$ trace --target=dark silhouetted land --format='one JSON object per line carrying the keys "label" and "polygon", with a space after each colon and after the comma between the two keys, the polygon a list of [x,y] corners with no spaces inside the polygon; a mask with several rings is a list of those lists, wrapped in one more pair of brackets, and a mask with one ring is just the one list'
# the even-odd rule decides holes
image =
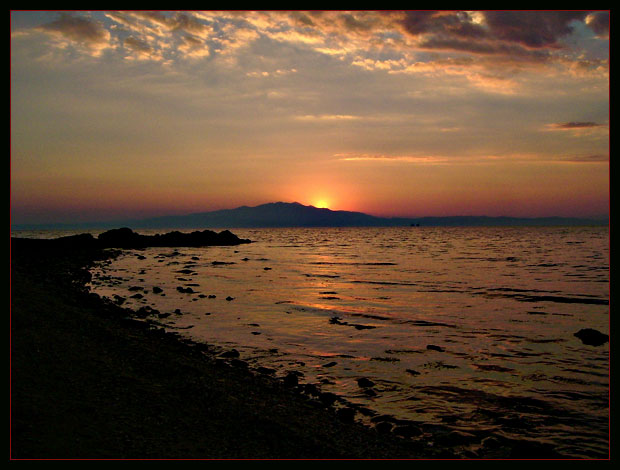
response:
{"label": "dark silhouetted land", "polygon": [[16,225],[13,229],[72,229],[105,228],[125,226],[137,229],[152,229],[195,228],[199,227],[210,228],[233,227],[237,228],[280,227],[339,227],[428,226],[563,226],[608,225],[608,219],[595,219],[554,217],[532,218],[469,216],[408,218],[398,217],[390,218],[374,216],[359,212],[337,211],[294,203],[275,202],[252,207],[243,206],[238,208],[183,215],[105,222],[74,224]]}

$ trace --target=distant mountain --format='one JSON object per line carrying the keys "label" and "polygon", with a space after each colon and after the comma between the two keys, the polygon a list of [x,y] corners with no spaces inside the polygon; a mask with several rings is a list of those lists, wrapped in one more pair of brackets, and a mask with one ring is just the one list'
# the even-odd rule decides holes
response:
{"label": "distant mountain", "polygon": [[74,229],[128,227],[133,229],[246,228],[271,227],[368,227],[391,226],[556,226],[564,225],[573,226],[596,225],[608,225],[608,219],[602,220],[557,217],[529,218],[472,216],[405,218],[395,218],[377,217],[359,212],[337,211],[294,203],[275,202],[252,207],[244,206],[236,208],[184,215],[96,223],[28,225],[24,224],[11,226],[13,230],[58,229]]}

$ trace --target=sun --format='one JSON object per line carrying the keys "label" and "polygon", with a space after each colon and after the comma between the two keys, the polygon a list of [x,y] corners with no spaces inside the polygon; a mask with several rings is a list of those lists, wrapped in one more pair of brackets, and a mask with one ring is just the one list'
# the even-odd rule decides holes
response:
{"label": "sun", "polygon": [[327,199],[323,198],[316,200],[313,205],[317,208],[329,208],[329,202]]}

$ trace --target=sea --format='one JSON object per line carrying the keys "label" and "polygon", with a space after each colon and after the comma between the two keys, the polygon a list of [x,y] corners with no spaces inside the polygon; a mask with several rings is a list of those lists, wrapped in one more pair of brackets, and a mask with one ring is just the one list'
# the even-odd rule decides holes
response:
{"label": "sea", "polygon": [[[539,443],[568,458],[589,459],[608,458],[610,450],[610,343],[595,346],[582,342],[574,333],[589,328],[610,335],[610,240],[608,227],[388,227],[384,228],[296,228],[230,229],[253,243],[236,246],[192,248],[151,248],[124,251],[119,257],[93,267],[90,291],[144,314],[144,320],[193,341],[217,347],[225,356],[234,350],[248,367],[282,377],[296,376],[300,385],[313,384],[323,392],[332,392],[359,410],[356,418],[372,425],[381,417],[392,417],[392,424],[413,423],[430,446],[450,443],[465,456],[474,456],[505,441]],[[69,234],[57,232],[23,232],[12,236],[51,237]],[[167,230],[137,230],[143,234],[163,233]]]}

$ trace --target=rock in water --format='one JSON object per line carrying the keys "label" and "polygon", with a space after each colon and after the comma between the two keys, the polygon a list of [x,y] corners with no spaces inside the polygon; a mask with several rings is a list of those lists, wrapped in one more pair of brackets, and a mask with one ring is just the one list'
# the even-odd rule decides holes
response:
{"label": "rock in water", "polygon": [[583,344],[595,346],[599,346],[604,344],[609,341],[609,336],[594,329],[586,328],[588,329],[582,329],[573,335],[581,340]]}
{"label": "rock in water", "polygon": [[365,388],[374,386],[374,382],[366,378],[359,378],[358,380],[357,378],[357,382],[359,386],[360,387]]}
{"label": "rock in water", "polygon": [[[237,245],[245,243],[250,243],[251,240],[241,239],[227,230],[218,233],[208,230],[196,231],[189,233],[183,233],[176,231],[163,234],[156,234],[151,236],[138,234],[134,232],[128,227],[109,230],[99,235],[96,240],[101,248],[128,248],[163,247],[180,247],[189,246],[193,247],[202,246],[224,246]],[[95,240],[91,238],[82,243],[88,242],[92,244]]]}
{"label": "rock in water", "polygon": [[289,372],[283,379],[284,386],[293,387],[298,385],[298,376],[297,374],[293,372]]}

